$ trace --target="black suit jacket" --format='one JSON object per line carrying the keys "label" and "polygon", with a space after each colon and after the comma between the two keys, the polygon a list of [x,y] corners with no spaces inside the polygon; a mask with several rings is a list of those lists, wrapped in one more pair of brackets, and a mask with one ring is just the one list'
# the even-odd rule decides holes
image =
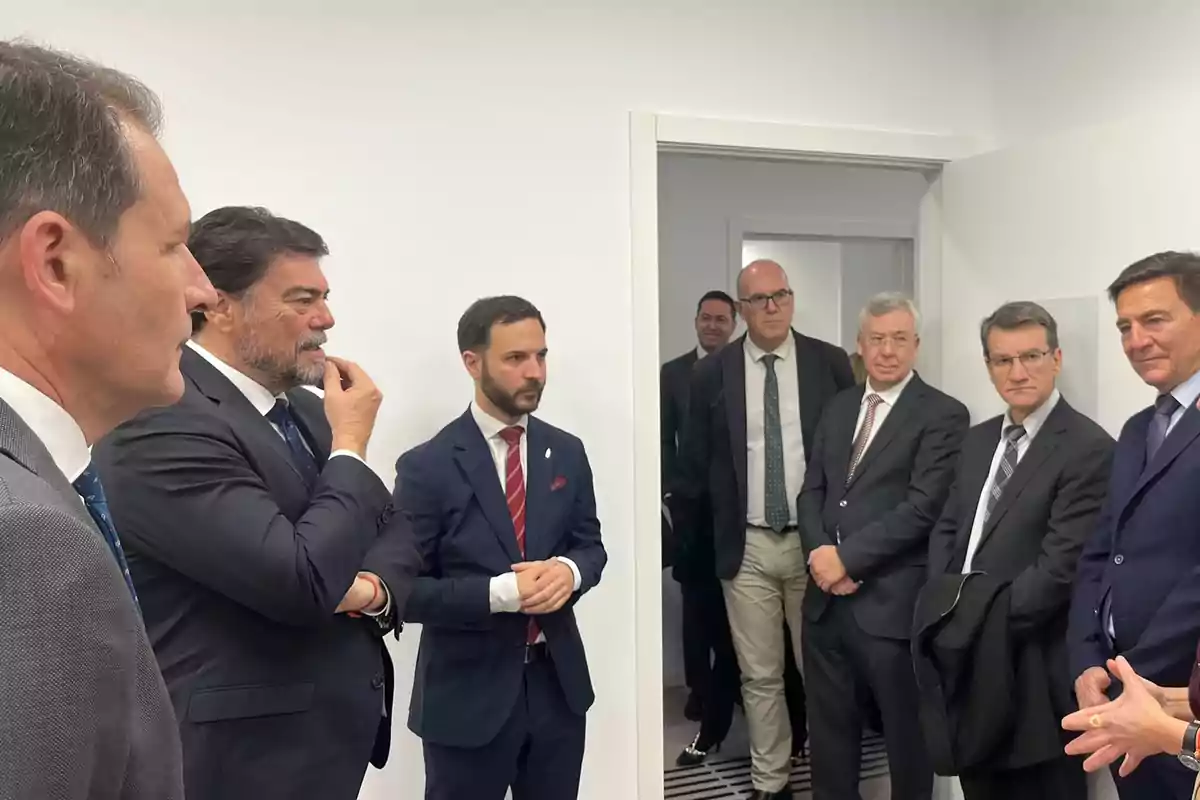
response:
{"label": "black suit jacket", "polygon": [[679,480],[678,449],[679,439],[687,411],[692,371],[699,359],[696,350],[692,349],[662,365],[660,372],[660,425],[662,489],[665,495],[671,493]]}
{"label": "black suit jacket", "polygon": [[285,441],[232,383],[194,351],[185,348],[181,363],[186,389],[178,405],[143,413],[99,443],[94,454],[129,561],[148,632],[174,704],[183,743],[185,781],[188,800],[289,800],[300,797],[354,800],[370,760],[382,767],[390,741],[391,664],[383,640],[386,626],[366,617],[355,619],[333,613],[359,570],[376,572],[392,592],[393,608],[402,608],[417,567],[411,532],[403,516],[380,525],[389,501],[386,487],[366,465],[347,455],[328,460],[332,438],[320,398],[303,389],[289,393],[292,408],[322,469],[316,487],[311,492],[294,466]]}
{"label": "black suit jacket", "polygon": [[[857,386],[840,393],[828,406],[818,428],[798,508],[801,536],[806,556],[820,546],[835,545],[849,576],[863,585],[848,599],[860,627],[871,635],[905,640],[910,634],[915,599],[926,576],[928,538],[948,495],[961,442],[969,425],[969,413],[962,403],[923,382],[915,373],[873,437],[850,483],[845,482],[865,387]],[[823,614],[831,597],[813,584],[805,594],[805,616],[817,622]]]}
{"label": "black suit jacket", "polygon": [[526,448],[526,549],[521,555],[505,497],[488,444],[469,410],[427,442],[403,455],[398,462],[394,503],[399,512],[412,518],[424,565],[405,610],[405,619],[423,625],[409,714],[409,728],[426,742],[455,747],[479,747],[493,740],[510,717],[520,695],[525,673],[524,646],[529,616],[518,613],[490,613],[490,578],[509,572],[513,563],[567,557],[580,569],[581,586],[560,610],[538,617],[569,710],[582,716],[594,700],[584,649],[573,610],[575,602],[598,583],[607,560],[596,512],[592,473],[581,440],[535,418],[529,418]]}
{"label": "black suit jacket", "polygon": [[[1016,658],[1035,661],[1021,678],[1021,663],[1017,663],[1016,723],[1010,751],[1002,755],[1007,766],[1035,763],[1061,755],[1062,743],[1058,720],[1075,708],[1066,650],[1068,609],[1078,560],[1085,541],[1095,528],[1106,495],[1114,442],[1104,430],[1060,398],[1018,465],[985,527],[971,567],[1010,585],[1009,628],[1019,647]],[[1001,434],[1004,417],[995,417],[971,429],[965,440],[953,490],[930,541],[930,574],[961,573],[977,508]],[[1048,688],[1033,681],[1038,676],[1050,676]]]}
{"label": "black suit jacket", "polygon": [[[747,508],[747,452],[744,335],[713,355],[701,361],[694,369],[689,395],[688,412],[681,441],[679,495],[672,508],[679,518],[679,529],[684,536],[698,529],[698,521],[711,514],[714,541],[717,578],[732,579],[739,570],[744,555]],[[817,425],[824,407],[838,392],[855,384],[847,354],[837,346],[793,332],[798,377],[801,424],[806,460],[811,457]]]}

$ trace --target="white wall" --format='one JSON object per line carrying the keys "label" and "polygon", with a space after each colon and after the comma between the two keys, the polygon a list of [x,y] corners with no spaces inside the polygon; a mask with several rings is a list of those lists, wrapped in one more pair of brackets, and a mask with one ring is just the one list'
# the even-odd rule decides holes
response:
{"label": "white wall", "polygon": [[[871,220],[915,227],[921,198],[928,189],[928,180],[918,172],[888,169],[674,154],[666,154],[659,158],[660,326],[660,353],[664,362],[694,345],[695,302],[706,289],[718,288],[733,292],[729,261],[731,220],[773,220],[779,223],[817,218],[830,221]],[[797,320],[802,320],[808,310],[805,297],[797,295]],[[751,233],[788,233],[788,230],[758,230]]]}
{"label": "white wall", "polygon": [[[989,136],[988,16],[967,3],[921,0],[889,4],[871,0],[752,1],[724,4],[681,1],[540,3],[272,0],[217,0],[211,3],[49,0],[42,3],[8,3],[0,20],[0,36],[24,35],[86,53],[138,74],[162,94],[168,108],[167,142],[197,215],[224,203],[257,203],[310,224],[327,237],[334,253],[327,262],[338,320],[330,348],[363,362],[387,393],[370,462],[390,481],[394,458],[465,408],[471,390],[455,355],[454,326],[461,311],[479,295],[504,291],[528,295],[548,318],[551,371],[543,416],[580,435],[589,446],[610,561],[601,587],[579,606],[599,700],[589,717],[589,747],[584,769],[584,800],[635,797],[634,629],[632,348],[657,345],[630,340],[629,111],[635,109],[721,117]],[[363,796],[372,800],[415,800],[422,795],[420,745],[403,731],[406,686],[400,686],[393,758],[385,773],[371,775]],[[401,676],[411,674],[416,635],[410,630],[394,650]]]}

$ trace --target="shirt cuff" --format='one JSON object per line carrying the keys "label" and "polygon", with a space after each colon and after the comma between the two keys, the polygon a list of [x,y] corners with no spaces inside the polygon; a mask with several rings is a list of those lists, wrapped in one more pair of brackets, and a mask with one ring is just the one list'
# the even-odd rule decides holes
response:
{"label": "shirt cuff", "polygon": [[520,611],[521,601],[516,572],[511,572],[490,578],[489,589],[489,601],[491,613],[515,613]]}
{"label": "shirt cuff", "polygon": [[572,572],[574,577],[573,592],[579,591],[581,584],[581,574],[576,564],[570,559],[566,557],[556,556],[555,559],[567,565]]}
{"label": "shirt cuff", "polygon": [[351,450],[341,449],[332,452],[329,457],[330,460],[339,456],[348,456],[357,460],[366,466],[365,460],[359,455]]}
{"label": "shirt cuff", "polygon": [[391,609],[391,598],[390,591],[382,579],[379,579],[380,586],[385,596],[385,603],[381,610],[374,612],[364,610],[364,615],[374,618],[386,618],[390,615]]}

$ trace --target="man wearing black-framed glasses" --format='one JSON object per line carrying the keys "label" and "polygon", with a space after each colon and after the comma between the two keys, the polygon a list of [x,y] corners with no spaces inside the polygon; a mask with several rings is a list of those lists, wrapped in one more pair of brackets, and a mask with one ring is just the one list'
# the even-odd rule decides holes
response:
{"label": "man wearing black-framed glasses", "polygon": [[[688,411],[680,443],[679,513],[694,519],[707,512],[712,515],[716,569],[723,591],[743,682],[742,691],[751,740],[753,799],[781,800],[792,797],[789,782],[792,732],[784,699],[785,619],[793,635],[793,650],[799,661],[802,599],[807,585],[807,570],[798,532],[796,506],[816,425],[828,400],[855,383],[846,352],[835,346],[800,334],[792,329],[795,299],[782,266],[762,259],[743,268],[737,284],[740,310],[747,324],[747,334],[697,366],[692,379]],[[695,526],[686,518],[680,521],[684,530]]]}

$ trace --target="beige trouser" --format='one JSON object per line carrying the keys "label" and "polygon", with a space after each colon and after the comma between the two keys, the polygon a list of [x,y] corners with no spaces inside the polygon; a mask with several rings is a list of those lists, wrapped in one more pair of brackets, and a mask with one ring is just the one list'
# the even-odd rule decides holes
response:
{"label": "beige trouser", "polygon": [[747,532],[743,561],[736,577],[722,583],[727,612],[742,678],[742,692],[751,748],[751,777],[755,789],[772,792],[781,790],[789,784],[792,734],[786,702],[783,676],[785,660],[784,619],[790,627],[796,663],[801,664],[801,606],[807,583],[806,565],[798,533],[793,530],[781,534],[751,527]]}

